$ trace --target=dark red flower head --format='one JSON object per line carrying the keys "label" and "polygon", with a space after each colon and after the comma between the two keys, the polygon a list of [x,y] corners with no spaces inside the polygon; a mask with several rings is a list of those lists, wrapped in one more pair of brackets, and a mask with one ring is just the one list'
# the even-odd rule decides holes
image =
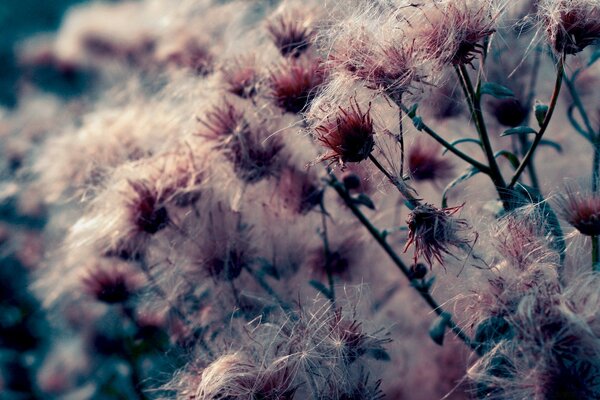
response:
{"label": "dark red flower head", "polygon": [[154,234],[166,227],[169,221],[167,210],[159,197],[158,192],[151,187],[148,183],[141,181],[128,181],[129,184],[133,190],[133,196],[129,201],[128,205],[130,209],[130,214],[131,220],[137,229],[141,232],[149,234]]}
{"label": "dark red flower head", "polygon": [[600,40],[600,4],[596,1],[579,1],[575,2],[564,0],[560,0],[552,3],[550,7],[543,12],[547,13],[542,19],[545,25],[552,47],[559,53],[574,54],[581,52],[584,48],[597,42]]}
{"label": "dark red flower head", "polygon": [[278,68],[271,72],[270,79],[270,86],[272,90],[272,95],[277,106],[286,111],[292,113],[299,113],[305,110],[317,93],[319,86],[323,84],[326,74],[319,60],[301,60],[293,59],[280,64]]}
{"label": "dark red flower head", "polygon": [[324,123],[315,129],[318,135],[318,140],[330,150],[319,159],[335,161],[339,160],[342,164],[346,162],[359,162],[368,158],[372,151],[374,146],[374,127],[372,119],[370,115],[370,106],[364,114],[356,101],[347,109],[340,108],[334,121],[328,120]]}

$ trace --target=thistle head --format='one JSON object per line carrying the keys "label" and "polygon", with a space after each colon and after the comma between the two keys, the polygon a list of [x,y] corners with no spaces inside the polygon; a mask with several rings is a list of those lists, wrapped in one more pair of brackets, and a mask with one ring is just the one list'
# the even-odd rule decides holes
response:
{"label": "thistle head", "polygon": [[600,235],[600,193],[577,191],[573,186],[567,186],[563,194],[559,195],[557,200],[560,212],[564,219],[580,233],[587,236],[595,236]]}
{"label": "thistle head", "polygon": [[310,46],[314,37],[314,32],[311,26],[311,20],[309,16],[298,10],[285,11],[269,19],[266,26],[269,35],[273,43],[284,57],[297,57],[306,51]]}
{"label": "thistle head", "polygon": [[600,40],[600,4],[594,0],[545,0],[540,4],[539,11],[541,20],[545,27],[549,42],[557,53],[574,54],[581,52],[584,48],[597,42]]}
{"label": "thistle head", "polygon": [[326,75],[324,70],[319,60],[307,60],[293,59],[282,62],[276,69],[271,72],[269,82],[275,104],[283,110],[292,113],[299,113],[305,110],[317,93],[318,89],[324,82]]}
{"label": "thistle head", "polygon": [[423,50],[428,57],[438,60],[443,65],[460,65],[471,64],[476,57],[483,52],[483,41],[495,31],[495,23],[491,8],[488,2],[478,2],[466,1],[449,1],[439,4],[432,3],[425,7],[421,8],[424,20],[418,22],[422,25],[416,29],[416,45]]}
{"label": "thistle head", "polygon": [[340,107],[339,111],[334,120],[329,119],[315,129],[318,135],[318,139],[328,150],[319,160],[329,160],[333,162],[338,160],[342,164],[349,162],[359,162],[368,158],[372,151],[374,146],[374,125],[370,113],[370,103],[368,108],[364,114],[356,100],[346,109]]}
{"label": "thistle head", "polygon": [[453,255],[450,251],[450,247],[461,249],[469,245],[471,241],[465,237],[465,232],[471,229],[467,220],[456,218],[452,216],[462,209],[463,205],[459,206],[439,209],[429,204],[424,204],[418,206],[412,210],[408,218],[407,222],[409,230],[409,236],[404,251],[406,252],[410,246],[414,244],[415,248],[414,253],[414,263],[417,264],[419,258],[423,257],[430,267],[435,259],[441,264],[443,264],[443,255]]}

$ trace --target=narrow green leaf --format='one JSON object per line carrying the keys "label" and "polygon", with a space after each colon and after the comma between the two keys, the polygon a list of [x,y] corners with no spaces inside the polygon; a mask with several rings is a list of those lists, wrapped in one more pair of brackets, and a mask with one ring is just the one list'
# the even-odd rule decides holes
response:
{"label": "narrow green leaf", "polygon": [[417,108],[418,108],[418,104],[414,104],[408,109],[407,113],[408,117],[413,118],[416,116]]}
{"label": "narrow green leaf", "polygon": [[497,152],[493,155],[497,158],[501,156],[504,157],[510,162],[514,169],[518,168],[520,164],[518,157],[514,154],[507,150],[501,150]]}
{"label": "narrow green leaf", "polygon": [[442,194],[442,207],[447,207],[447,195],[448,191],[456,186],[461,183],[469,179],[481,171],[477,168],[471,166],[460,175],[448,184],[444,190]]}
{"label": "narrow green leaf", "polygon": [[588,63],[588,67],[595,63],[596,61],[600,59],[600,49],[596,49],[592,54]]}
{"label": "narrow green leaf", "polygon": [[481,95],[487,94],[492,96],[498,99],[514,98],[515,96],[511,89],[499,84],[491,82],[485,82],[482,86],[480,91]]}
{"label": "narrow green leaf", "polygon": [[363,205],[372,210],[375,210],[375,205],[373,201],[365,194],[361,193],[355,197],[352,198],[353,202],[357,204]]}
{"label": "narrow green leaf", "polygon": [[545,139],[542,139],[539,144],[539,145],[543,145],[551,147],[555,149],[558,153],[562,153],[563,149],[562,150],[562,145],[554,141]]}
{"label": "narrow green leaf", "polygon": [[[462,139],[458,139],[452,142],[451,143],[452,146],[455,146],[459,144],[468,142],[477,144],[478,145],[481,147],[482,145],[480,140],[472,138],[460,138]],[[446,154],[449,150],[447,148],[445,148],[442,154]]]}
{"label": "narrow green leaf", "polygon": [[438,345],[443,346],[443,343],[446,330],[448,326],[448,322],[451,318],[450,314],[444,312],[434,320],[429,330],[429,334],[433,341]]}
{"label": "narrow green leaf", "polygon": [[501,137],[518,134],[537,134],[537,131],[530,127],[526,126],[517,126],[519,127],[511,128],[505,131],[500,135]]}

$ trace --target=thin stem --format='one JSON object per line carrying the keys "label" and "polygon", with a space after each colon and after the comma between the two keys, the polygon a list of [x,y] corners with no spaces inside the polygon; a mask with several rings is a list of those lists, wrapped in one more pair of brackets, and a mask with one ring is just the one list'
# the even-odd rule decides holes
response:
{"label": "thin stem", "polygon": [[567,88],[575,106],[579,113],[582,118],[590,138],[593,137],[595,131],[592,126],[588,115],[584,105],[578,93],[574,83],[565,73],[563,69],[564,82]]}
{"label": "thin stem", "polygon": [[[483,173],[489,175],[490,171],[490,168],[469,156],[458,149],[453,145],[447,141],[438,134],[430,127],[421,121],[419,125],[418,130],[422,130],[439,143],[446,149],[460,158],[464,161],[476,168]],[[405,114],[409,112],[409,111],[402,103],[400,106]]]}
{"label": "thin stem", "polygon": [[390,174],[378,161],[371,153],[369,158],[373,163],[388,179],[398,190],[405,198],[405,203],[409,209],[413,210],[415,208],[420,205],[420,201],[413,196],[410,192],[407,187],[400,182],[399,179]]}
{"label": "thin stem", "polygon": [[[526,122],[529,123],[531,115],[531,112],[535,96],[537,80],[539,75],[539,70],[541,62],[541,48],[536,47],[529,85],[528,93],[525,105],[527,111]],[[541,194],[541,190],[534,162],[533,159],[528,166],[528,172],[531,182],[531,186]],[[525,155],[526,151],[530,146],[529,136],[526,134],[519,135],[519,139],[521,146],[521,156]]]}
{"label": "thin stem", "polygon": [[[399,127],[399,136],[401,156],[400,165],[400,177],[402,178],[404,175],[405,150],[404,138],[403,121],[403,114],[402,107],[398,107]],[[401,95],[397,103],[401,104],[402,102],[402,98]]]}
{"label": "thin stem", "polygon": [[327,220],[326,221],[327,216],[323,204],[321,204],[322,234],[323,243],[326,263],[325,269],[327,274],[328,282],[329,286],[330,298],[331,303],[335,306],[335,291],[333,274],[331,268],[331,262],[332,260],[328,237]]}
{"label": "thin stem", "polygon": [[531,146],[515,172],[508,187],[510,189],[517,183],[521,175],[527,166],[531,161],[539,143],[541,142],[543,136],[549,125],[553,113],[556,107],[563,80],[564,72],[564,55],[562,55],[558,61],[556,82],[555,83],[554,89],[546,116],[539,131],[536,135]]}
{"label": "thin stem", "polygon": [[465,65],[459,65],[458,70],[459,79],[464,82],[463,88],[466,90],[465,95],[472,102],[472,114],[475,124],[490,170],[489,175],[497,189],[501,198],[505,197],[503,190],[506,186],[495,157],[494,153],[487,130],[481,107],[481,97],[479,93],[480,83],[478,83],[477,92],[474,88]]}
{"label": "thin stem", "polygon": [[[409,281],[411,281],[411,276],[409,267],[405,264],[398,255],[387,242],[385,237],[370,221],[360,210],[353,201],[350,195],[341,183],[332,174],[330,184],[335,190],[355,216],[369,232],[372,236]],[[478,347],[476,345],[451,318],[448,318],[447,325],[458,338],[462,341],[470,348],[474,350]],[[436,301],[429,292],[421,290],[416,290],[425,301],[438,316],[444,315],[448,315],[441,306]]]}

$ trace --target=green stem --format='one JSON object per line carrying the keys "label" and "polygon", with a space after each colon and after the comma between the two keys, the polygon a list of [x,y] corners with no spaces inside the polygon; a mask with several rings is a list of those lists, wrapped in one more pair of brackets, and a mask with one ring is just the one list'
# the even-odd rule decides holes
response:
{"label": "green stem", "polygon": [[[332,174],[330,184],[334,188],[340,197],[355,216],[368,231],[408,280],[411,281],[411,276],[409,267],[405,264],[398,255],[387,242],[385,237],[370,221],[361,211],[353,201],[350,195],[341,182],[340,183]],[[478,347],[463,330],[449,317],[446,324],[458,338],[462,341],[470,348],[474,350]],[[429,292],[421,290],[416,290],[417,292],[438,316],[447,315],[441,305],[433,298]]]}
{"label": "green stem", "polygon": [[536,134],[531,146],[515,172],[508,187],[509,189],[514,187],[527,166],[532,160],[537,147],[541,141],[543,136],[547,129],[556,106],[563,81],[564,71],[564,55],[559,58],[557,69],[557,75],[553,93],[552,95],[547,113],[538,133]]}
{"label": "green stem", "polygon": [[[417,129],[423,131],[439,143],[446,149],[460,158],[464,161],[476,168],[483,173],[489,175],[490,171],[489,167],[483,164],[464,153],[458,149],[453,145],[447,141],[438,134],[430,127],[423,122],[421,120]],[[399,105],[403,111],[403,112],[408,114],[409,110],[402,104]]]}
{"label": "green stem", "polygon": [[321,204],[322,232],[322,236],[323,242],[326,261],[326,265],[325,267],[327,275],[328,281],[329,286],[330,298],[331,303],[335,306],[335,291],[333,274],[331,268],[331,262],[332,260],[330,247],[328,238],[327,219],[326,221],[327,215],[323,204]]}
{"label": "green stem", "polygon": [[505,196],[504,190],[506,186],[495,157],[494,153],[487,130],[481,107],[481,97],[479,93],[480,87],[480,83],[478,83],[477,91],[473,86],[468,72],[465,65],[459,65],[458,70],[459,79],[463,82],[463,88],[465,91],[465,96],[470,99],[472,115],[490,170],[489,175],[497,189],[502,200]]}

